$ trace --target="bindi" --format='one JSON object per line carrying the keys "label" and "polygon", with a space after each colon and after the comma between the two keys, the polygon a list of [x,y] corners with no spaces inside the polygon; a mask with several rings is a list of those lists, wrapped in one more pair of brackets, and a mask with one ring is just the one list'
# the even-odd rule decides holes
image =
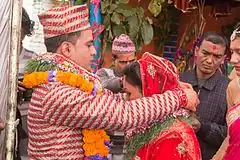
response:
{"label": "bindi", "polygon": [[216,45],[212,45],[212,48],[214,52],[217,48],[217,46]]}

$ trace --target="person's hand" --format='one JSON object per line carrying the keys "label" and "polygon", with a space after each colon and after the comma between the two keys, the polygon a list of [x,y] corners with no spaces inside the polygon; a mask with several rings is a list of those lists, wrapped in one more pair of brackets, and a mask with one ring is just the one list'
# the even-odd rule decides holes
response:
{"label": "person's hand", "polygon": [[26,89],[21,81],[18,81],[18,92],[22,92],[26,91]]}
{"label": "person's hand", "polygon": [[188,109],[189,110],[196,111],[196,107],[198,106],[199,102],[198,96],[196,92],[192,89],[183,89],[186,94],[187,98],[187,104],[184,108]]}
{"label": "person's hand", "polygon": [[4,121],[0,118],[0,131],[4,129],[5,125]]}
{"label": "person's hand", "polygon": [[180,81],[179,84],[180,88],[185,89],[193,89],[191,84],[183,82]]}

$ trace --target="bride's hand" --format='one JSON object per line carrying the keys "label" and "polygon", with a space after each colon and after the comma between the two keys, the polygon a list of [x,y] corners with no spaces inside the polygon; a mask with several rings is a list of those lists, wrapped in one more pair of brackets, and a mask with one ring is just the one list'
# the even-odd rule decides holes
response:
{"label": "bride's hand", "polygon": [[194,111],[196,111],[196,107],[198,106],[199,102],[198,96],[196,92],[192,89],[183,89],[186,94],[187,98],[187,104],[184,108]]}

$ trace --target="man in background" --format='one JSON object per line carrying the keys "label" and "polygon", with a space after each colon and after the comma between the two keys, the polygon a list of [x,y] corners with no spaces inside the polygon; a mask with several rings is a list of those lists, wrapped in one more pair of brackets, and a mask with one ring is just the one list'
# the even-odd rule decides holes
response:
{"label": "man in background", "polygon": [[195,55],[197,56],[196,67],[192,70],[180,74],[180,80],[184,82],[190,83],[199,96],[200,103],[197,109],[196,113],[199,119],[200,123],[200,128],[196,133],[200,144],[202,155],[203,160],[209,160],[216,152],[220,146],[227,134],[227,129],[225,117],[227,109],[226,95],[226,91],[229,80],[228,78],[220,73],[218,69],[223,61],[224,60],[227,47],[228,43],[225,37],[215,32],[207,32],[202,36],[198,45],[195,50]]}
{"label": "man in background", "polygon": [[99,69],[96,73],[100,78],[103,87],[110,90],[115,93],[122,92],[122,76],[123,76],[122,72],[125,66],[132,62],[136,61],[136,51],[135,46],[133,42],[129,37],[128,35],[122,34],[120,36],[115,38],[112,45],[112,55],[113,67],[111,68],[103,68]]}
{"label": "man in background", "polygon": [[[112,55],[113,67],[111,68],[103,68],[99,69],[96,73],[100,78],[101,83],[103,87],[110,90],[115,93],[123,92],[123,86],[122,79],[123,75],[122,72],[125,67],[126,66],[130,63],[135,61],[136,59],[136,50],[135,46],[133,42],[129,37],[128,35],[122,34],[120,36],[115,38],[112,45]],[[124,133],[122,132],[116,132],[112,133],[109,133],[109,134],[111,138],[112,145],[111,149],[112,159],[115,160],[119,160],[124,159]]]}

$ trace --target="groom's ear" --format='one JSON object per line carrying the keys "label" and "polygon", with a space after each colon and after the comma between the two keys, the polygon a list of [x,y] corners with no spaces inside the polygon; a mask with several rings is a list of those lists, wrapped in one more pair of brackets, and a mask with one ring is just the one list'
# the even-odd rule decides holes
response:
{"label": "groom's ear", "polygon": [[73,45],[69,42],[65,41],[61,43],[63,44],[60,45],[60,50],[61,54],[68,58],[72,57],[71,56],[71,50],[73,49]]}

